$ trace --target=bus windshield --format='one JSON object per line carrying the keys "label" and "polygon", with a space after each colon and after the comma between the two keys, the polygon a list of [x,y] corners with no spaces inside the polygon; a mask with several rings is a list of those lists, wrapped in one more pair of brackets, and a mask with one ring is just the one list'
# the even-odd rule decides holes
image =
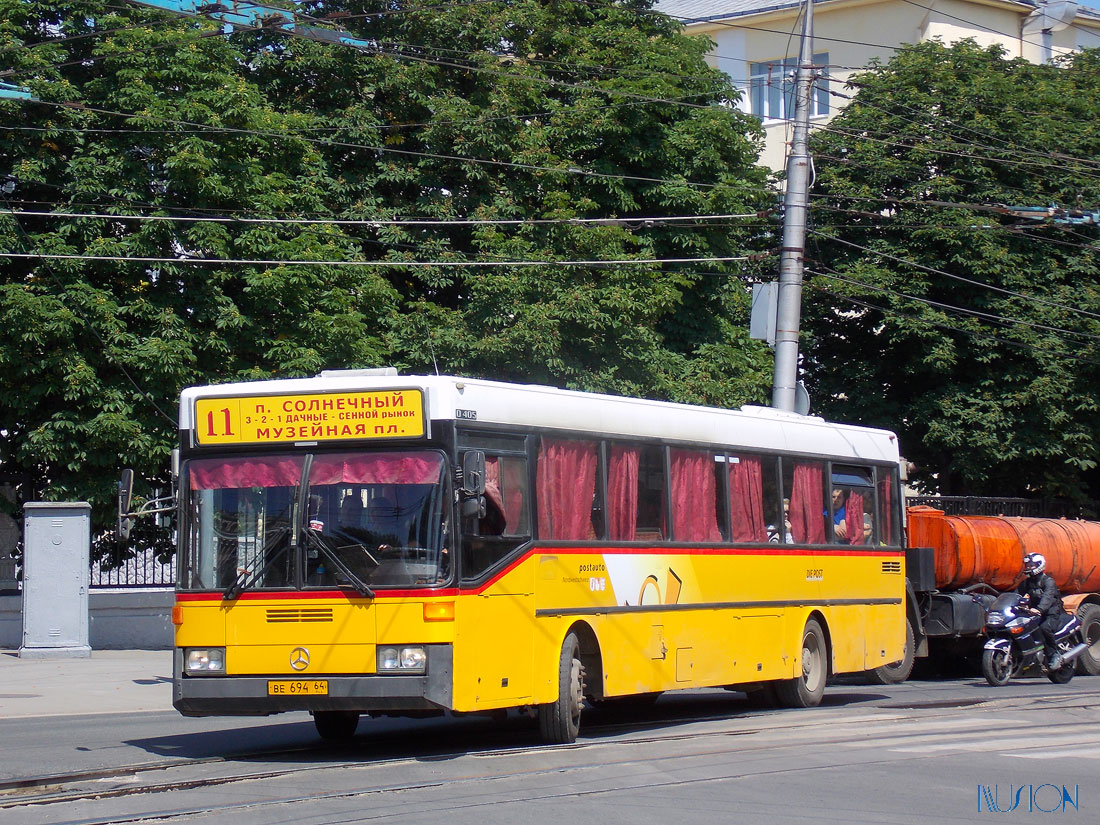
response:
{"label": "bus windshield", "polygon": [[188,494],[178,585],[180,590],[221,590],[228,599],[246,590],[273,589],[351,588],[369,596],[375,587],[407,587],[441,584],[450,577],[448,511],[444,494],[446,461],[439,451],[407,451],[292,454],[194,459],[183,468]]}

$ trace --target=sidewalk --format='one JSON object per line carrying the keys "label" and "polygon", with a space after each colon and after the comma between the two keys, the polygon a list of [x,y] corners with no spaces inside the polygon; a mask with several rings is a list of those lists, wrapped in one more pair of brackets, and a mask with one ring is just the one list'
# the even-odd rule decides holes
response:
{"label": "sidewalk", "polygon": [[54,716],[101,713],[172,711],[172,650],[93,650],[89,659],[20,659],[16,651],[0,650],[0,720],[18,717]]}

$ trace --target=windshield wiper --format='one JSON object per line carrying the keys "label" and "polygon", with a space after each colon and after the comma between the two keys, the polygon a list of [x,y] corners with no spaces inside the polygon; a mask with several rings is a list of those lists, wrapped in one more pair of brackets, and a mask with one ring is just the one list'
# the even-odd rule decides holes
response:
{"label": "windshield wiper", "polygon": [[[375,591],[368,585],[346,565],[344,561],[320,538],[316,534],[312,529],[307,527],[304,532],[308,543],[336,567],[339,572],[350,581],[353,587],[362,595],[371,599],[375,598]],[[364,552],[367,552],[364,546]]]}
{"label": "windshield wiper", "polygon": [[[260,569],[251,572],[247,571],[239,573],[236,579],[223,593],[223,600],[232,600],[245,590],[250,588],[265,575],[287,550],[289,545],[285,543],[272,554]],[[284,528],[283,532],[273,540],[270,544],[285,538],[288,531]],[[266,546],[263,552],[267,552]]]}

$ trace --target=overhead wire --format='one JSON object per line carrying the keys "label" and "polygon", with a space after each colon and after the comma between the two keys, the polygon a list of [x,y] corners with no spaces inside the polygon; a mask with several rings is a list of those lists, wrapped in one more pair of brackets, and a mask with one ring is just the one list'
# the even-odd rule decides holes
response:
{"label": "overhead wire", "polygon": [[[988,140],[997,140],[1005,144],[1001,147],[970,141],[966,144],[995,151],[1026,151],[1035,152],[1046,151],[1045,147],[1041,150],[1036,147],[1030,147],[1007,141],[1003,138],[983,132],[953,120],[947,120],[947,125],[982,137]],[[947,128],[942,128],[924,120],[917,120],[905,117],[886,108],[862,99],[858,101],[860,107],[879,112],[923,128],[931,132],[955,139],[960,139]],[[1089,158],[1082,158],[1058,152],[1050,152],[1052,157],[1069,160],[1086,165],[1100,166],[1100,161]],[[916,114],[928,114],[924,111],[892,99],[890,104]],[[856,102],[857,97],[832,90],[828,90],[829,95]],[[857,84],[862,87],[867,84]]]}
{"label": "overhead wire", "polygon": [[870,310],[879,312],[886,316],[896,316],[918,320],[924,325],[940,328],[983,340],[995,342],[1011,347],[1033,351],[1050,357],[1067,359],[1095,366],[1100,366],[1100,361],[1095,360],[1068,352],[1052,352],[1042,347],[989,334],[950,325],[945,323],[893,309],[879,306],[844,294],[829,290],[811,282],[806,286],[852,304]]}
{"label": "overhead wire", "polygon": [[882,145],[925,151],[931,154],[952,156],[1004,164],[1010,166],[1050,169],[1080,174],[1100,180],[1100,169],[1096,170],[1096,174],[1085,172],[1079,168],[1059,164],[1048,161],[1036,161],[1023,158],[1015,160],[1008,158],[1001,158],[985,155],[940,148],[935,144],[916,144],[909,142],[869,136],[863,129],[847,129],[831,124],[812,124],[811,128],[817,131],[843,135],[854,139],[876,143]]}
{"label": "overhead wire", "polygon": [[343,267],[419,268],[430,267],[466,267],[470,268],[493,267],[573,266],[598,266],[621,265],[736,262],[754,260],[771,253],[761,253],[739,256],[714,256],[683,258],[669,258],[566,260],[526,260],[486,261],[452,260],[421,261],[391,260],[356,261],[338,260],[254,259],[239,259],[176,257],[84,255],[39,252],[17,253],[0,251],[0,258],[101,261],[119,262],[220,265],[291,266],[309,265]]}
{"label": "overhead wire", "polygon": [[[122,363],[112,360],[111,364],[120,371],[134,389],[145,401],[171,425],[176,425],[176,419],[168,414],[158,405],[150,392],[142,388]],[[95,325],[75,305],[68,308],[84,322],[85,327],[100,344],[105,355],[110,351],[107,343],[96,329]],[[65,286],[54,270],[47,264],[43,264],[46,272],[62,294],[66,292]],[[22,240],[25,248],[29,248],[29,236],[17,218],[14,222],[19,236]],[[2,253],[8,257],[16,257],[11,253]]]}
{"label": "overhead wire", "polygon": [[979,288],[985,289],[1073,313],[1100,319],[1100,313],[1095,313],[1070,305],[1036,296],[1019,292],[962,276],[934,267],[930,267],[917,262],[823,233],[815,229],[809,229],[810,234],[846,246],[932,274],[944,277]]}
{"label": "overhead wire", "polygon": [[[550,167],[537,165],[402,149],[389,146],[332,140],[266,130],[223,127],[208,127],[217,132],[250,135],[281,140],[298,140],[317,145],[354,149],[363,149],[381,153],[490,166],[595,178],[664,184],[710,189],[720,184],[693,181],[599,172],[575,167]],[[78,110],[131,119],[149,119],[192,127],[205,127],[208,125],[197,122],[148,113],[132,113],[81,105]],[[68,104],[45,101],[35,101],[41,105],[58,108],[74,108]]]}
{"label": "overhead wire", "polygon": [[922,304],[948,312],[972,317],[980,320],[999,323],[1005,325],[1015,325],[1057,334],[1072,336],[1085,339],[1100,341],[1100,335],[1061,327],[1046,325],[966,307],[950,304],[925,297],[906,293],[862,281],[823,264],[819,264],[827,273],[818,272],[808,267],[806,271],[818,276]]}
{"label": "overhead wire", "polygon": [[[723,220],[764,217],[765,212],[726,214],[647,216],[612,218],[542,218],[520,219],[440,219],[424,218],[390,219],[379,218],[357,219],[322,218],[314,219],[223,216],[185,216],[102,213],[86,213],[20,210],[15,214],[39,217],[62,218],[79,218],[139,221],[196,222],[242,224],[268,224],[291,225],[308,224],[369,226],[464,226],[497,225],[511,226],[520,225],[599,225],[616,226],[643,223],[672,223],[707,220]],[[0,209],[0,217],[9,213]]]}
{"label": "overhead wire", "polygon": [[[619,90],[609,89],[557,79],[506,71],[470,63],[461,63],[410,53],[410,49],[445,51],[482,57],[491,56],[489,52],[466,52],[431,46],[396,44],[388,47],[381,42],[369,50],[343,43],[345,48],[352,48],[368,54],[385,54],[402,59],[523,80],[529,82],[623,97],[649,103],[659,103],[705,109],[710,108],[710,104],[692,103],[674,98],[662,98]],[[201,33],[194,37],[171,43],[156,45],[133,51],[139,53],[174,47],[191,39],[225,36],[241,31],[285,33],[288,37],[309,39],[300,33],[279,28],[281,22],[277,21],[255,26],[236,25],[231,32],[221,28]],[[525,61],[551,64],[573,72],[599,70],[623,74],[629,70],[604,67],[582,67],[558,61]],[[61,68],[77,65],[85,66],[116,55],[83,56],[78,60],[47,64],[51,68]],[[27,75],[40,71],[44,67],[33,67],[23,70],[0,70],[0,78]],[[636,75],[658,77],[669,76],[698,81],[703,78],[661,72]],[[721,89],[715,88],[689,92],[685,97],[712,95]],[[187,20],[213,22],[210,18],[198,17]],[[501,0],[488,0],[495,3]]]}

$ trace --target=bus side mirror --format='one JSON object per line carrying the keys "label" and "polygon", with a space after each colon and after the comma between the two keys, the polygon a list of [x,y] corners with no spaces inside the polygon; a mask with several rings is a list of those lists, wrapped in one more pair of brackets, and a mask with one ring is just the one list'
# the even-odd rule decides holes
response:
{"label": "bus side mirror", "polygon": [[473,450],[464,453],[462,464],[462,479],[461,490],[462,494],[461,513],[464,518],[485,517],[485,455],[483,451]]}
{"label": "bus side mirror", "polygon": [[482,496],[485,491],[485,455],[483,451],[467,451],[463,456],[462,472],[463,476],[462,483],[462,492],[469,496]]}
{"label": "bus side mirror", "polygon": [[117,533],[119,542],[123,543],[128,540],[133,524],[133,519],[127,517],[132,503],[133,469],[123,469],[118,486],[118,504]]}

